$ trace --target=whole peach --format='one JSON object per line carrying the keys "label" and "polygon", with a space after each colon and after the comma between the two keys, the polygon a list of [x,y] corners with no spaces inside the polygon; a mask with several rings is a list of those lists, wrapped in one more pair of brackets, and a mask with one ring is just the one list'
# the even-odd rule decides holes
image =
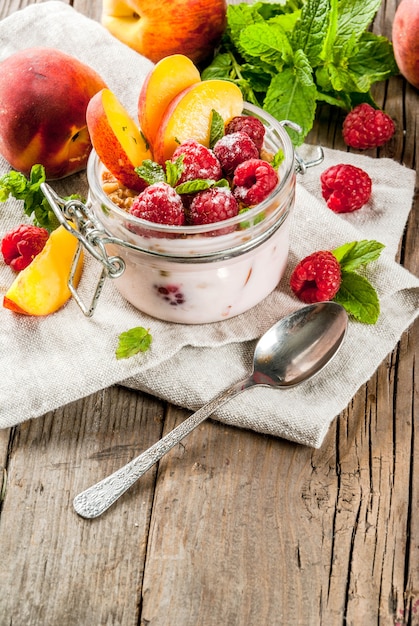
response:
{"label": "whole peach", "polygon": [[85,168],[92,147],[86,123],[86,111],[88,103],[95,93],[107,85],[98,73],[77,59],[54,48],[37,47],[24,49],[5,59],[0,65],[0,153],[13,168],[28,175],[32,166],[38,163],[44,165],[48,179],[62,178]]}
{"label": "whole peach", "polygon": [[395,58],[401,73],[411,85],[419,89],[419,0],[402,0],[397,8],[393,22],[392,31],[392,38]]}
{"label": "whole peach", "polygon": [[226,26],[226,0],[103,0],[102,24],[118,39],[155,63],[167,56],[175,54],[184,54],[195,63],[199,63],[211,55],[218,44]]}

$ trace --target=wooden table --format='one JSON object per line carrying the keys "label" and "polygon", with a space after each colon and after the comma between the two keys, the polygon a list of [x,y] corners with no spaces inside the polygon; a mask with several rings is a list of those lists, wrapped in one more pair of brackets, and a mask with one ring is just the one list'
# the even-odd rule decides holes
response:
{"label": "wooden table", "polygon": [[[273,626],[402,625],[419,626],[419,485],[417,465],[419,441],[414,422],[419,413],[418,371],[419,353],[419,322],[407,331],[397,347],[334,422],[321,449],[315,450],[208,420],[136,484],[112,509],[95,521],[84,521],[73,512],[72,499],[77,493],[119,467],[184,419],[188,412],[141,393],[115,386],[0,434],[0,626]],[[415,169],[419,131],[419,94],[398,76],[376,87],[376,99],[397,122],[397,138],[379,152]],[[342,113],[323,107],[308,141],[345,150],[340,131]],[[403,265],[419,276],[419,204],[417,194],[398,256]],[[374,24],[375,31],[390,37],[396,1],[384,2]],[[73,7],[94,19],[100,19],[101,0],[71,0]],[[28,0],[3,0],[0,5],[0,19],[32,2]]]}

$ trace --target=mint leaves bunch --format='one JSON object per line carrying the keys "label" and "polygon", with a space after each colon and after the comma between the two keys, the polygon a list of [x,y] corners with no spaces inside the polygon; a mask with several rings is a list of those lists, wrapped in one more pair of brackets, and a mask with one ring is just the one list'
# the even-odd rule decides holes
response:
{"label": "mint leaves bunch", "polygon": [[[41,184],[46,181],[45,168],[40,164],[36,164],[32,166],[28,179],[23,173],[13,170],[0,177],[0,202],[5,202],[11,197],[23,201],[23,210],[26,215],[33,218],[34,225],[45,228],[50,232],[54,230],[59,226],[59,222],[56,216],[42,192],[40,188]],[[63,198],[65,200],[77,199],[82,200],[80,194],[74,194]]]}
{"label": "mint leaves bunch", "polygon": [[44,166],[37,164],[32,166],[29,178],[20,172],[12,170],[4,175],[0,179],[0,202],[5,202],[10,196],[24,201],[24,213],[28,216],[33,216],[34,225],[46,228],[49,232],[58,227],[59,223],[47,200],[41,191],[40,186],[46,179]]}
{"label": "mint leaves bunch", "polygon": [[318,102],[322,101],[348,111],[361,102],[374,103],[370,90],[373,83],[399,73],[390,41],[367,30],[381,4],[381,0],[287,0],[283,3],[258,2],[247,4],[229,5],[227,11],[227,27],[220,48],[212,62],[202,73],[202,79],[224,78],[235,82],[241,89],[245,100],[263,108],[279,120],[291,120],[301,127],[301,134],[287,127],[294,145],[301,145],[312,127]]}
{"label": "mint leaves bunch", "polygon": [[380,255],[384,245],[374,240],[362,240],[345,244],[331,251],[340,264],[341,272],[341,282],[339,290],[333,299],[340,304],[358,321],[369,324],[375,324],[378,319],[380,311],[379,299],[376,290],[367,278],[358,272],[369,263],[377,259]]}

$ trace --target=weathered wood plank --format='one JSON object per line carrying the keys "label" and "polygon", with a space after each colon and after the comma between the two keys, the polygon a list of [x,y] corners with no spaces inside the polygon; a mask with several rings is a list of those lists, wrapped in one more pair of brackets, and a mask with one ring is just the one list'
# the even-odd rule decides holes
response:
{"label": "weathered wood plank", "polygon": [[163,405],[157,400],[120,388],[112,388],[19,426],[10,454],[8,468],[8,487],[1,512],[0,571],[2,590],[0,597],[0,623],[34,625],[59,623],[68,626],[90,624],[116,624],[125,626],[137,624],[144,562],[154,490],[155,471],[150,471],[144,479],[119,501],[117,515],[106,515],[92,522],[87,522],[76,515],[72,508],[72,499],[77,493],[119,467],[161,436]]}

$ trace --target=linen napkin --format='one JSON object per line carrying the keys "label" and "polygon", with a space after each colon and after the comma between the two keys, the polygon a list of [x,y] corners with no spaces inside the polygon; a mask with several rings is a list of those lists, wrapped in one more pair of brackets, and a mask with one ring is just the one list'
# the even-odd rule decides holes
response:
{"label": "linen napkin", "polygon": [[[278,288],[260,304],[247,313],[223,322],[196,326],[166,323],[146,316],[124,301],[110,279],[106,283],[93,318],[85,318],[73,300],[56,313],[44,318],[19,316],[0,307],[0,427],[11,426],[49,411],[114,384],[145,391],[183,407],[195,410],[231,384],[243,378],[251,371],[253,351],[257,338],[283,315],[302,306],[288,288],[290,271],[301,258],[317,249],[332,249],[346,242],[364,239],[377,239],[387,246],[379,260],[368,266],[368,276],[380,296],[381,312],[377,325],[371,326],[351,321],[343,346],[333,361],[316,377],[297,387],[285,390],[255,388],[245,392],[221,408],[214,417],[232,425],[285,438],[309,446],[320,446],[332,420],[343,410],[361,385],[368,380],[419,313],[419,279],[395,262],[394,258],[411,206],[415,180],[414,172],[389,159],[376,159],[326,149],[324,162],[298,178],[296,203],[292,218],[289,267]],[[0,22],[0,61],[21,48],[37,45],[55,47],[73,55],[97,70],[131,113],[135,114],[139,90],[151,63],[115,39],[99,24],[79,14],[71,7],[57,0],[26,7]],[[340,162],[352,163],[366,170],[373,180],[373,195],[368,205],[354,214],[334,215],[321,198],[319,176],[323,169]],[[139,325],[149,328],[154,340],[148,353],[122,360],[114,358],[119,333]],[[0,236],[24,220],[21,203],[12,199],[0,206]],[[86,179],[84,172],[52,184],[58,194],[86,193]],[[91,295],[100,269],[95,261],[87,258],[83,277],[83,290]],[[5,293],[14,276],[10,269],[0,260],[0,295]],[[304,145],[299,153],[308,158],[313,148]],[[0,158],[0,176],[9,170],[7,163]]]}

